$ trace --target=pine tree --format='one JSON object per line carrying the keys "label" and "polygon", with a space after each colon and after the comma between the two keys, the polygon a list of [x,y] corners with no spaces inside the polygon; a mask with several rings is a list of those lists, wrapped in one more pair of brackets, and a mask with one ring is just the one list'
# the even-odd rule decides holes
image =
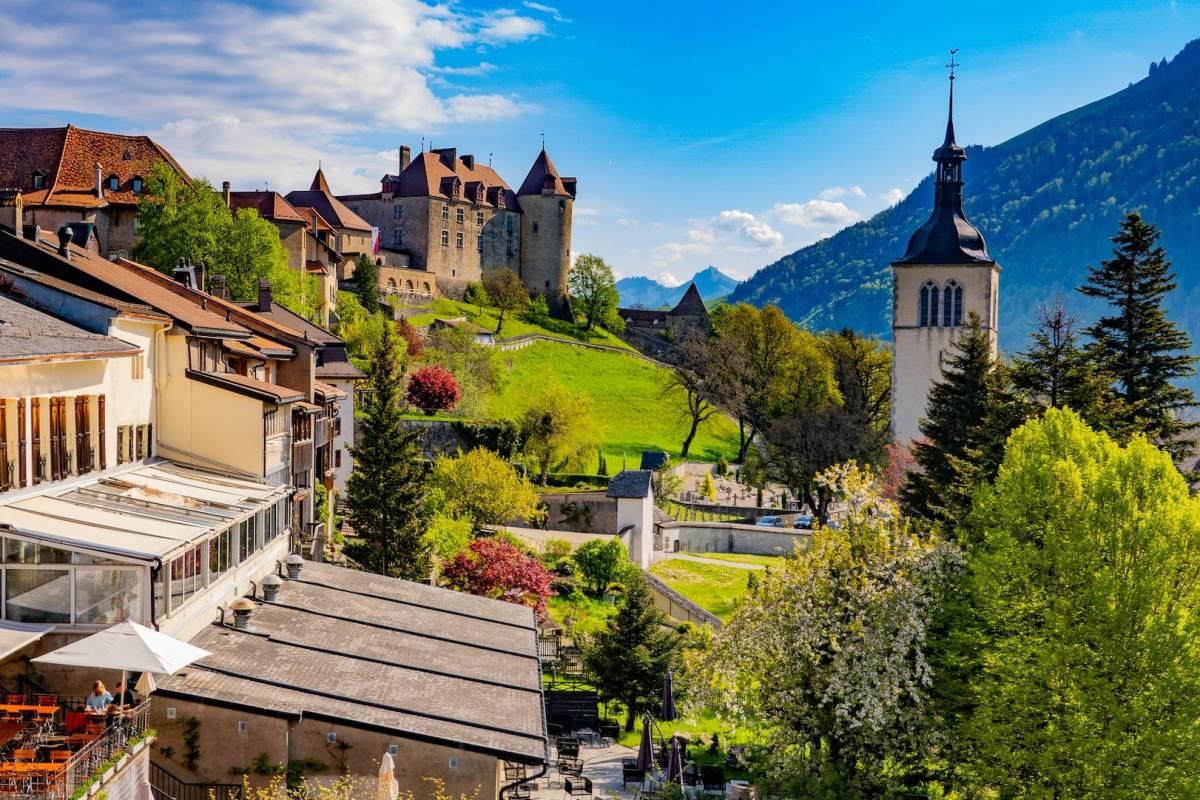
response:
{"label": "pine tree", "polygon": [[406,431],[401,425],[399,392],[401,377],[395,354],[395,341],[391,324],[385,326],[372,360],[359,428],[359,443],[351,449],[354,460],[354,470],[347,483],[348,520],[362,541],[356,545],[348,545],[345,553],[371,571],[412,580],[426,580],[429,574],[430,554],[423,537],[428,521],[425,500],[428,469],[421,460],[420,433]]}
{"label": "pine tree", "polygon": [[1158,244],[1159,232],[1153,224],[1145,222],[1137,212],[1128,213],[1114,241],[1114,257],[1089,270],[1088,283],[1078,289],[1083,295],[1108,301],[1114,313],[1102,317],[1085,331],[1093,340],[1089,350],[1098,366],[1115,379],[1117,397],[1122,402],[1115,423],[1124,438],[1140,432],[1178,458],[1191,450],[1191,444],[1181,437],[1198,426],[1180,419],[1180,412],[1196,404],[1192,390],[1173,384],[1175,380],[1194,375],[1196,357],[1190,354],[1190,337],[1166,317],[1163,300],[1177,285],[1164,249]]}
{"label": "pine tree", "polygon": [[1117,401],[1111,390],[1111,379],[1096,365],[1088,352],[1079,343],[1076,331],[1077,321],[1067,310],[1062,297],[1056,296],[1054,302],[1039,309],[1039,326],[1031,335],[1031,344],[1013,359],[1012,378],[1014,388],[1023,393],[1029,401],[1042,409],[1068,407],[1075,411],[1092,427],[1099,430],[1108,430]]}
{"label": "pine tree", "polygon": [[904,514],[946,524],[951,530],[961,519],[969,505],[969,496],[976,480],[987,476],[987,470],[976,471],[971,463],[982,452],[994,452],[994,442],[1006,425],[1007,409],[992,406],[1003,403],[1007,394],[995,375],[990,340],[977,314],[972,312],[958,334],[943,369],[943,379],[930,388],[925,418],[920,422],[923,439],[914,444],[913,454],[921,469],[910,474],[901,494]]}
{"label": "pine tree", "polygon": [[598,633],[585,653],[585,662],[602,697],[620,701],[626,710],[625,730],[633,731],[634,721],[641,711],[657,707],[666,673],[678,663],[682,642],[678,633],[666,626],[663,614],[655,607],[649,591],[638,572],[634,572],[626,585],[624,603],[602,632]]}
{"label": "pine tree", "polygon": [[370,313],[374,313],[380,309],[378,286],[377,285],[378,276],[376,265],[369,255],[361,254],[355,263],[354,278],[355,293],[363,307]]}

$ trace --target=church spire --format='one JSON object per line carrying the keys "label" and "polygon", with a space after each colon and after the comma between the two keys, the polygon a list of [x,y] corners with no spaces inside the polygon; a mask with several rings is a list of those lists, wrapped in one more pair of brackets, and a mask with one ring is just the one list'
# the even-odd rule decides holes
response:
{"label": "church spire", "polygon": [[954,106],[954,89],[955,71],[958,64],[955,58],[958,48],[953,48],[950,52],[950,61],[947,65],[949,72],[950,89],[949,92],[949,108],[945,139],[943,145],[944,148],[955,144],[955,137],[953,116]]}

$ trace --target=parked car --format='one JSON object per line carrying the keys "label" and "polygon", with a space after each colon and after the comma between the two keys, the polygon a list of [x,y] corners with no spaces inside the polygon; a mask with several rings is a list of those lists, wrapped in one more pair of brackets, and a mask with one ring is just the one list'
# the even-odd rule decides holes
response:
{"label": "parked car", "polygon": [[757,526],[768,527],[773,527],[780,528],[785,527],[782,517],[778,516],[769,515],[760,517],[755,523]]}
{"label": "parked car", "polygon": [[814,522],[814,515],[802,514],[797,516],[793,524],[794,529],[798,529],[811,530]]}

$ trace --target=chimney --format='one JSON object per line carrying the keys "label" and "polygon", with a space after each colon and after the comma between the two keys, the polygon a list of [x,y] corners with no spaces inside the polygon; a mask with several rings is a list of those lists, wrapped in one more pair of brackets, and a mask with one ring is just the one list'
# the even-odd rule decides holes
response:
{"label": "chimney", "polygon": [[74,234],[72,228],[65,224],[57,230],[57,236],[59,244],[58,249],[59,255],[67,259],[71,258],[69,246]]}
{"label": "chimney", "polygon": [[236,600],[230,604],[229,609],[233,612],[235,629],[246,631],[250,630],[250,619],[251,615],[255,609],[255,603],[247,598],[243,597]]}
{"label": "chimney", "polygon": [[469,170],[473,170],[475,166],[475,157],[472,155],[464,155],[461,159],[465,167]]}
{"label": "chimney", "polygon": [[172,276],[175,281],[190,288],[194,286],[192,267],[181,261],[180,265],[172,270]]}
{"label": "chimney", "polygon": [[456,169],[457,153],[456,148],[442,148],[431,151],[437,155],[443,164],[452,171]]}
{"label": "chimney", "polygon": [[104,195],[102,169],[102,165],[97,161],[94,165],[95,194],[98,198],[102,198]]}
{"label": "chimney", "polygon": [[4,227],[19,235],[23,235],[23,198],[19,189],[2,189],[0,193],[0,227]]}
{"label": "chimney", "polygon": [[270,279],[260,279],[258,287],[258,298],[257,311],[261,313],[269,313],[272,309],[272,289]]}
{"label": "chimney", "polygon": [[298,554],[290,554],[286,560],[286,566],[289,579],[299,579],[303,567],[304,559]]}
{"label": "chimney", "polygon": [[411,148],[407,145],[402,145],[399,149],[399,170],[402,174],[409,165],[411,160]]}
{"label": "chimney", "polygon": [[205,266],[202,262],[192,267],[191,281],[192,280],[191,288],[201,291],[205,291]]}
{"label": "chimney", "polygon": [[228,181],[223,181],[222,186],[222,193],[223,201],[227,208],[231,208],[231,183]]}
{"label": "chimney", "polygon": [[276,602],[278,594],[282,581],[276,574],[272,573],[265,576],[262,582],[263,598],[265,602]]}
{"label": "chimney", "polygon": [[214,274],[209,279],[209,293],[215,297],[223,300],[227,298],[225,276],[218,274]]}

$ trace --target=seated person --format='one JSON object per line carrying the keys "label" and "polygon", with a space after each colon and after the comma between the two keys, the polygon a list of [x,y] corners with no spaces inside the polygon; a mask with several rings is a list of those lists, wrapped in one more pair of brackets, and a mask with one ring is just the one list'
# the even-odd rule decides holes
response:
{"label": "seated person", "polygon": [[137,706],[137,700],[135,694],[132,690],[128,689],[124,681],[120,681],[115,687],[112,700],[110,704],[110,710],[116,710],[121,707],[128,709]]}
{"label": "seated person", "polygon": [[113,699],[112,695],[106,690],[103,682],[96,680],[93,685],[93,689],[86,699],[86,712],[90,715],[101,715],[105,714],[108,707],[111,703]]}

